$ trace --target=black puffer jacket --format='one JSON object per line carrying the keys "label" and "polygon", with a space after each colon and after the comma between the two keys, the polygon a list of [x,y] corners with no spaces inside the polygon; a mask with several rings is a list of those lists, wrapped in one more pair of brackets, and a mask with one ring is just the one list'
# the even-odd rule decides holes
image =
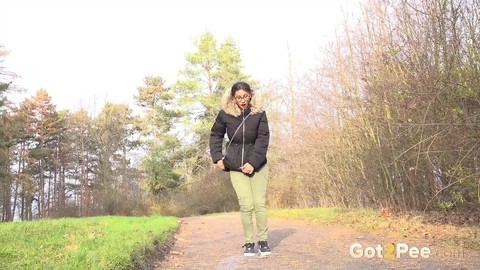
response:
{"label": "black puffer jacket", "polygon": [[[269,142],[269,128],[266,113],[262,110],[254,96],[248,108],[241,110],[230,97],[229,94],[223,97],[222,109],[218,114],[214,123],[211,129],[210,142],[210,150],[213,162],[215,163],[221,159],[224,159],[225,170],[241,171],[241,166],[248,162],[258,171],[263,165],[267,163],[266,155]],[[225,158],[222,149],[223,141],[225,133],[227,133],[228,138],[231,143],[226,151]],[[234,137],[233,136],[239,125],[240,127]],[[244,125],[240,125],[245,117]]]}

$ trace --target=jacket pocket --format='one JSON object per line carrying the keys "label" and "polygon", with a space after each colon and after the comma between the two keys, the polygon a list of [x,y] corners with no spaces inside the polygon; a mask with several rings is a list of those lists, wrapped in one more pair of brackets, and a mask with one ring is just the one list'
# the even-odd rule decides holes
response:
{"label": "jacket pocket", "polygon": [[245,164],[246,162],[251,160],[252,159],[253,149],[253,144],[245,144],[244,161]]}
{"label": "jacket pocket", "polygon": [[226,169],[231,170],[239,171],[241,166],[242,166],[241,161],[241,145],[236,144],[232,144],[227,150],[226,154],[223,160],[225,165]]}

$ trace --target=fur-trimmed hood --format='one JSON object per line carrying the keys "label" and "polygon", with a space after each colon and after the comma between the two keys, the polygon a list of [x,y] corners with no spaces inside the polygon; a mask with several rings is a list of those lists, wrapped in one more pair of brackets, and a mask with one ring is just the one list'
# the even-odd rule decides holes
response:
{"label": "fur-trimmed hood", "polygon": [[[229,90],[224,92],[224,94],[222,98],[222,109],[228,114],[237,117],[241,115],[241,110],[235,102],[235,100],[230,96],[231,91]],[[255,114],[260,113],[264,111],[262,105],[261,98],[253,93],[252,97],[250,101],[250,105],[251,115]]]}

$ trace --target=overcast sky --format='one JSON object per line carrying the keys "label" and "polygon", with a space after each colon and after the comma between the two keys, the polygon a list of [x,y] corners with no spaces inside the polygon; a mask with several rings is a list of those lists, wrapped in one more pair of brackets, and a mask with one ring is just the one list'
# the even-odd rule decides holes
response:
{"label": "overcast sky", "polygon": [[133,98],[146,75],[158,75],[165,79],[168,86],[179,78],[178,73],[185,65],[185,53],[193,50],[193,40],[208,29],[220,43],[228,36],[232,37],[240,49],[245,73],[260,81],[282,78],[287,72],[288,54],[287,43],[290,48],[294,67],[298,73],[313,67],[321,56],[323,45],[334,38],[335,30],[343,20],[342,12],[356,8],[358,0],[285,0],[241,1],[219,0],[107,1],[41,1],[3,0],[0,4],[0,44],[10,52],[3,65],[20,76],[14,83],[27,89],[22,98],[31,97],[39,88],[45,88],[52,97],[52,101],[60,109],[78,110],[80,104],[92,110],[95,101],[97,107],[106,101],[132,103]]}

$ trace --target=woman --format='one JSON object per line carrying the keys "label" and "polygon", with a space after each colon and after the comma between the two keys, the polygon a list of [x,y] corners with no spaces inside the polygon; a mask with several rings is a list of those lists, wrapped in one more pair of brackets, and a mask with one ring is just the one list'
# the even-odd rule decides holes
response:
{"label": "woman", "polygon": [[[230,173],[231,181],[237,195],[240,207],[241,219],[245,238],[244,251],[244,256],[255,256],[253,216],[254,211],[258,236],[258,244],[261,255],[272,254],[267,242],[267,219],[266,198],[267,182],[269,173],[266,156],[269,142],[269,128],[266,113],[259,105],[250,86],[244,82],[236,82],[224,96],[222,102],[222,109],[218,114],[211,129],[210,142],[210,149],[212,158],[217,167]],[[224,155],[222,152],[222,146],[225,132],[229,138]]]}

